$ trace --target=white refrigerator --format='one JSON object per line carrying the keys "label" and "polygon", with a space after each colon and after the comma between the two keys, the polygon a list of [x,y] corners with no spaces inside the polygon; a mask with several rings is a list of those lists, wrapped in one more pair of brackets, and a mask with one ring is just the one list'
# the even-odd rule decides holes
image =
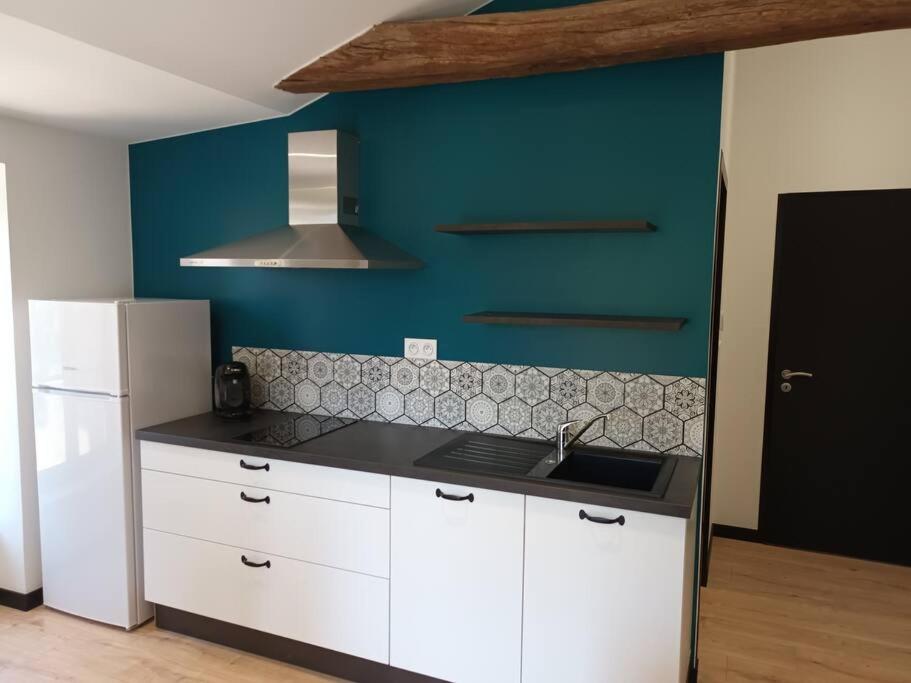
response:
{"label": "white refrigerator", "polygon": [[209,302],[196,300],[110,300],[29,301],[33,397],[44,602],[47,606],[83,617],[130,629],[152,617],[151,605],[144,600],[139,448],[134,436],[136,429],[211,410],[211,355]]}

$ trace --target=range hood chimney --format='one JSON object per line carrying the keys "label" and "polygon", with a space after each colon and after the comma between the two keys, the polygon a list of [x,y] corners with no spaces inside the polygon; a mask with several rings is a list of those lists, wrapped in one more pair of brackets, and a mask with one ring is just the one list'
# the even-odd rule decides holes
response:
{"label": "range hood chimney", "polygon": [[359,227],[358,194],[358,140],[355,136],[335,130],[291,133],[288,138],[289,198],[289,225],[179,259],[181,266],[305,268],[363,269],[371,268],[410,269],[423,267],[422,262],[387,241]]}

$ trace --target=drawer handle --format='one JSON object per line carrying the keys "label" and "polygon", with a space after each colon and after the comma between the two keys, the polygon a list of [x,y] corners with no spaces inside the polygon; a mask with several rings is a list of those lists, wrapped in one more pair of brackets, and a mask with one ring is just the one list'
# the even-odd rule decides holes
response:
{"label": "drawer handle", "polygon": [[614,524],[625,525],[625,517],[621,515],[613,519],[588,515],[583,509],[580,509],[579,514],[580,520],[587,520],[595,523],[604,524]]}
{"label": "drawer handle", "polygon": [[262,498],[255,498],[248,496],[243,491],[239,494],[242,501],[253,503],[260,503],[265,502],[266,504],[270,504],[270,496],[266,496]]}
{"label": "drawer handle", "polygon": [[470,493],[465,496],[458,496],[456,495],[443,493],[438,487],[436,490],[436,497],[441,498],[452,501],[464,501],[466,500],[470,502],[474,502],[474,494]]}
{"label": "drawer handle", "polygon": [[268,569],[271,568],[271,561],[269,560],[262,562],[258,563],[249,561],[246,556],[242,555],[241,560],[243,564],[249,567],[258,568],[264,567]]}
{"label": "drawer handle", "polygon": [[248,470],[265,470],[267,473],[270,469],[270,465],[271,464],[267,463],[263,465],[256,466],[247,464],[242,458],[240,461],[240,468]]}

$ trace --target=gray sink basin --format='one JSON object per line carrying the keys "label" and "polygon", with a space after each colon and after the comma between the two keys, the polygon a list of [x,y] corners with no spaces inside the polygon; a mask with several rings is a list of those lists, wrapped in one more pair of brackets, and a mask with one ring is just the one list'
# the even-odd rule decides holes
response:
{"label": "gray sink basin", "polygon": [[652,496],[663,496],[676,463],[675,459],[659,455],[624,453],[591,447],[580,447],[575,449],[547,475],[548,479],[561,480],[625,490]]}

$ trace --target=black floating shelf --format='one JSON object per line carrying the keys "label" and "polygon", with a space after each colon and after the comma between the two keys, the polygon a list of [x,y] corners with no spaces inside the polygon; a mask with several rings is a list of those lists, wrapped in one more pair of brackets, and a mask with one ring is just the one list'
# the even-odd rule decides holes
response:
{"label": "black floating shelf", "polygon": [[656,230],[656,226],[644,220],[615,220],[609,221],[518,222],[514,223],[454,224],[436,226],[436,232],[455,234],[508,234],[531,233],[565,233],[572,232],[581,233],[604,232],[652,232]]}
{"label": "black floating shelf", "polygon": [[570,314],[529,313],[513,312],[498,312],[484,311],[463,316],[463,322],[472,323],[518,325],[618,328],[663,331],[679,331],[687,321],[687,318],[675,317],[626,316],[614,315]]}

